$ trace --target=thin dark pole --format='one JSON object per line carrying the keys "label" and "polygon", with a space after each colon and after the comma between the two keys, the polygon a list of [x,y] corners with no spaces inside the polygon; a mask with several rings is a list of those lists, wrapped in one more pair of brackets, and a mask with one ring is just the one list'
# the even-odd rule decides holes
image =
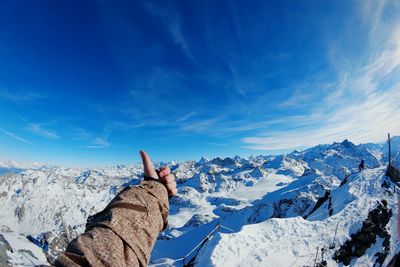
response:
{"label": "thin dark pole", "polygon": [[388,133],[388,151],[389,155],[388,153],[389,167],[391,164],[391,142],[390,133]]}
{"label": "thin dark pole", "polygon": [[318,258],[319,246],[317,246],[317,250],[314,262],[314,266],[313,264],[314,267],[316,266],[317,258]]}
{"label": "thin dark pole", "polygon": [[338,221],[335,231],[334,237],[332,243],[331,247],[334,248],[335,246],[335,241],[337,233],[339,222],[340,221]]}

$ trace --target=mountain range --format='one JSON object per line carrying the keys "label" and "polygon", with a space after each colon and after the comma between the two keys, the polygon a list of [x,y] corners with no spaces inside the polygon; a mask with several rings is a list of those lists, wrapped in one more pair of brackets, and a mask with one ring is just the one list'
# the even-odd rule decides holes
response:
{"label": "mountain range", "polygon": [[[164,266],[270,266],[335,266],[339,264],[355,266],[380,266],[386,264],[400,249],[397,231],[397,185],[385,175],[388,162],[388,144],[354,144],[347,140],[337,143],[320,145],[304,150],[282,155],[252,156],[248,158],[232,157],[168,163],[177,180],[179,193],[170,199],[169,227],[158,237],[149,265]],[[144,172],[141,165],[88,168],[72,168],[36,163],[18,163],[10,161],[0,161],[0,266],[27,266],[49,264],[64,249],[69,241],[84,231],[86,220],[89,216],[103,209],[116,194],[125,187],[139,184]],[[400,167],[400,137],[392,137],[392,165]],[[366,166],[365,170],[359,171],[359,164],[363,158]]]}

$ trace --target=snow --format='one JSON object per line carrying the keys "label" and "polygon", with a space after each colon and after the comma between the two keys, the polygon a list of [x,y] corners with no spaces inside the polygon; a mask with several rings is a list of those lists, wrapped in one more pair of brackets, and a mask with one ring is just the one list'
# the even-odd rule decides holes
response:
{"label": "snow", "polygon": [[316,246],[322,246],[331,241],[329,236],[325,234],[321,236],[321,232],[326,233],[326,226],[316,223],[306,221],[300,217],[285,219],[272,219],[256,224],[244,226],[240,232],[233,234],[224,234],[222,233],[215,237],[218,241],[213,248],[213,243],[209,243],[199,256],[199,261],[196,263],[200,266],[221,266],[228,262],[230,266],[300,266],[310,264],[310,260],[315,253]]}
{"label": "snow", "polygon": [[252,186],[247,186],[243,184],[239,184],[234,192],[228,194],[229,197],[234,198],[241,199],[245,199],[248,201],[252,201],[260,198],[270,192],[275,191],[280,188],[290,183],[294,179],[290,176],[270,172],[266,177],[257,183]]}
{"label": "snow", "polygon": [[[255,224],[243,226],[239,232],[226,234],[222,233],[215,236],[199,253],[197,264],[201,266],[222,266],[228,262],[230,266],[312,266],[316,253],[316,247],[327,249],[325,256],[330,266],[337,265],[329,256],[333,251],[328,249],[329,245],[333,242],[333,238],[336,226],[338,226],[337,242],[345,241],[349,235],[357,231],[362,225],[356,222],[367,217],[368,211],[373,208],[382,195],[378,186],[385,170],[381,169],[368,171],[354,177],[354,181],[350,182],[347,188],[338,189],[334,206],[341,211],[329,218],[323,220],[321,216],[310,221],[299,217],[280,219],[274,218]],[[374,262],[373,256],[376,252],[381,251],[382,241],[378,239],[375,245],[369,250],[367,255],[353,261],[351,265],[357,266],[361,265],[372,266]],[[385,198],[394,211],[396,209],[396,194]],[[352,195],[354,199],[345,205],[341,201],[344,197],[348,201],[346,194]],[[397,244],[395,251],[400,248]]]}
{"label": "snow", "polygon": [[[384,175],[387,162],[386,146],[381,144],[366,144],[357,146],[346,140],[342,142],[317,146],[301,152],[297,151],[286,155],[268,156],[204,159],[178,163],[172,162],[168,163],[177,178],[179,193],[170,200],[169,226],[158,238],[151,257],[151,264],[158,263],[173,266],[182,266],[182,260],[174,261],[183,257],[199,244],[216,225],[222,225],[205,243],[184,259],[186,263],[193,258],[196,266],[312,266],[318,248],[324,248],[324,257],[330,267],[338,265],[331,257],[340,246],[362,227],[363,221],[383,198],[394,213],[387,228],[391,236],[391,248],[386,262],[400,249],[396,229],[397,207],[396,186]],[[103,209],[114,196],[125,186],[138,184],[142,176],[142,166],[123,166],[88,168],[69,168],[39,164],[19,164],[0,161],[0,169],[9,170],[0,177],[0,232],[9,243],[15,252],[7,251],[9,264],[27,266],[46,262],[46,258],[40,248],[26,240],[27,235],[39,236],[48,233],[50,246],[49,257],[56,257],[65,247],[68,241],[83,232],[87,217]],[[382,239],[378,239],[361,258],[352,259],[351,266],[372,266],[376,260],[375,253],[382,251]],[[368,168],[359,174],[357,166],[363,158]],[[398,145],[394,144],[393,159],[400,159]],[[318,199],[329,196],[318,208],[313,209]],[[317,260],[322,261],[321,249]],[[338,233],[333,241],[336,228]],[[385,182],[389,187],[382,187]],[[330,248],[333,242],[335,248]]]}
{"label": "snow", "polygon": [[39,247],[35,246],[34,244],[30,242],[24,237],[18,234],[14,233],[4,233],[2,234],[12,248],[13,252],[7,251],[7,255],[10,259],[10,263],[14,266],[25,266],[42,265],[40,264],[46,265],[47,261],[46,257]]}

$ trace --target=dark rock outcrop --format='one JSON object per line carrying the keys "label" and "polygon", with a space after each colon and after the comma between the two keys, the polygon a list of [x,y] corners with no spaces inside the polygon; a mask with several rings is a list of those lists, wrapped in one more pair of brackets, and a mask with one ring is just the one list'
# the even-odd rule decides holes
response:
{"label": "dark rock outcrop", "polygon": [[357,232],[351,235],[351,239],[345,242],[334,254],[333,259],[337,262],[341,262],[345,265],[349,265],[352,259],[362,257],[370,247],[376,242],[377,236],[384,239],[382,245],[384,250],[375,254],[376,258],[375,264],[382,265],[390,251],[390,235],[387,230],[386,227],[392,215],[392,211],[387,206],[386,200],[382,200],[377,206],[376,208],[369,212],[368,217],[363,222],[362,228]]}
{"label": "dark rock outcrop", "polygon": [[308,215],[304,216],[304,219],[307,219],[307,217],[317,210],[320,207],[328,200],[329,215],[330,217],[333,213],[333,210],[331,206],[331,203],[330,190],[326,190],[325,195],[319,198],[316,203],[315,205]]}
{"label": "dark rock outcrop", "polygon": [[396,168],[391,165],[388,165],[386,173],[386,176],[390,177],[392,181],[396,183],[400,183],[400,170]]}

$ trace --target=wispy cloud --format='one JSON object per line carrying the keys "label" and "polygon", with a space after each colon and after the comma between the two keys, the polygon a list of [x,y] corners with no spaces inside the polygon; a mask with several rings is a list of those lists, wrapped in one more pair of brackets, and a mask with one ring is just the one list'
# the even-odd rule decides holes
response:
{"label": "wispy cloud", "polygon": [[181,18],[178,11],[176,7],[172,6],[164,7],[156,6],[147,1],[145,2],[145,6],[149,12],[151,14],[156,17],[160,18],[163,23],[170,34],[175,43],[175,44],[179,45],[188,58],[192,59],[194,58],[187,41],[182,32]]}
{"label": "wispy cloud", "polygon": [[348,138],[355,142],[381,141],[384,137],[386,132],[399,133],[400,109],[400,105],[398,101],[400,98],[400,88],[396,88],[391,90],[384,94],[371,94],[366,101],[356,103],[349,105],[334,113],[325,115],[323,126],[309,128],[303,127],[282,131],[271,131],[270,135],[265,135],[261,137],[247,137],[242,139],[244,147],[252,149],[263,150],[288,149],[294,149],[305,146],[312,146],[321,143],[328,143],[341,140]]}
{"label": "wispy cloud", "polygon": [[265,132],[283,125],[294,128],[304,127],[305,128],[312,128],[322,120],[324,119],[323,114],[316,112],[312,114],[302,115],[272,116],[272,115],[255,117],[248,118],[232,119],[225,115],[220,115],[202,119],[196,118],[177,124],[179,131],[200,133],[215,136],[229,136],[227,135],[235,136],[243,134],[256,133],[265,133]]}
{"label": "wispy cloud", "polygon": [[84,146],[87,148],[93,149],[102,148],[106,148],[110,146],[111,145],[108,141],[107,139],[100,137],[96,137],[96,138],[92,140],[90,145]]}
{"label": "wispy cloud", "polygon": [[[400,77],[400,25],[398,21],[390,25],[391,30],[387,35],[380,37],[365,50],[370,53],[362,55],[361,59],[353,62],[344,57],[340,57],[341,49],[346,49],[338,45],[329,49],[327,53],[332,59],[332,67],[336,72],[336,79],[326,77],[320,73],[297,84],[291,90],[292,94],[285,100],[279,96],[266,93],[260,95],[250,103],[245,98],[234,102],[231,107],[218,107],[218,115],[207,114],[203,113],[198,116],[190,116],[190,120],[175,120],[173,123],[179,131],[224,137],[233,135],[242,141],[244,147],[252,149],[270,150],[289,149],[342,140],[348,138],[355,142],[379,141],[383,139],[386,132],[399,133],[399,121],[400,89],[397,85]],[[242,110],[264,110],[269,108],[273,111],[267,116],[260,112],[256,115],[242,116],[235,118],[234,114]],[[235,80],[236,85],[233,89],[241,95],[245,95],[249,91],[247,85],[253,86],[246,81]],[[234,75],[236,70],[231,68],[230,70]]]}
{"label": "wispy cloud", "polygon": [[45,138],[54,139],[58,139],[59,137],[57,133],[53,131],[49,130],[45,128],[40,124],[36,123],[28,123],[28,130],[33,133],[43,137]]}
{"label": "wispy cloud", "polygon": [[94,135],[90,132],[80,127],[74,126],[69,126],[68,129],[68,134],[71,139],[79,141],[83,141],[92,140],[94,137]]}
{"label": "wispy cloud", "polygon": [[188,113],[183,115],[179,117],[178,117],[176,121],[179,123],[181,123],[187,121],[192,118],[198,113],[194,112],[190,112]]}
{"label": "wispy cloud", "polygon": [[12,92],[3,88],[0,88],[0,98],[1,98],[17,103],[23,103],[40,100],[43,99],[48,98],[48,96],[44,94],[41,94],[36,92],[28,91],[24,92],[20,91],[14,91]]}
{"label": "wispy cloud", "polygon": [[213,117],[215,118],[204,119],[191,121],[186,123],[183,123],[181,126],[181,130],[185,131],[196,132],[203,132],[211,133],[210,129],[213,129],[218,122],[221,121],[221,117]]}
{"label": "wispy cloud", "polygon": [[91,131],[88,130],[80,127],[74,126],[68,126],[67,133],[68,131],[68,137],[75,141],[81,141],[88,144],[86,145],[80,146],[82,147],[91,149],[106,148],[110,147],[112,145],[108,140],[110,134],[111,134],[113,127],[109,126],[104,127],[104,129],[102,133],[97,135]]}
{"label": "wispy cloud", "polygon": [[57,139],[61,137],[54,131],[48,129],[43,126],[43,124],[39,123],[34,123],[25,118],[21,116],[19,116],[20,119],[25,122],[27,126],[27,130],[35,134],[45,138],[52,139]]}
{"label": "wispy cloud", "polygon": [[4,134],[17,140],[28,144],[32,144],[30,142],[25,139],[18,136],[12,133],[0,128],[0,132],[2,132]]}
{"label": "wispy cloud", "polygon": [[92,140],[90,140],[90,144],[85,146],[85,148],[94,149],[103,148],[107,148],[111,146],[112,145],[108,140],[110,133],[111,135],[112,129],[113,128],[107,127],[106,126],[101,136],[96,136],[92,137]]}
{"label": "wispy cloud", "polygon": [[[185,77],[181,72],[168,70],[156,66],[145,75],[136,77],[132,81],[127,96],[117,109],[110,112],[110,116],[117,116],[116,120],[109,121],[113,128],[128,130],[135,128],[142,128],[152,126],[164,126],[175,122],[180,123],[186,121],[196,114],[195,107],[190,111],[176,108],[187,103],[187,100],[181,95],[185,93]],[[123,121],[117,117],[125,117],[129,118]]]}
{"label": "wispy cloud", "polygon": [[[363,56],[364,64],[358,65],[354,63],[348,68],[351,72],[343,74],[343,70],[338,69],[338,79],[334,85],[321,89],[327,92],[333,89],[329,94],[319,100],[317,105],[308,111],[310,115],[317,113],[321,116],[315,122],[320,122],[311,127],[301,124],[286,130],[267,129],[261,134],[257,136],[250,136],[241,138],[245,148],[265,150],[284,149],[292,149],[304,146],[311,146],[320,143],[327,143],[348,138],[355,142],[381,141],[387,131],[399,135],[400,109],[400,87],[399,83],[400,71],[400,23],[398,19],[387,25],[387,21],[382,22],[382,15],[385,9],[380,0],[378,7],[367,7],[363,12],[363,18],[367,19],[366,13],[370,14],[367,24],[372,25],[368,33],[369,38],[373,40]],[[296,100],[296,96],[292,99],[288,99],[289,103]],[[336,48],[336,53],[340,53],[340,48]]]}

